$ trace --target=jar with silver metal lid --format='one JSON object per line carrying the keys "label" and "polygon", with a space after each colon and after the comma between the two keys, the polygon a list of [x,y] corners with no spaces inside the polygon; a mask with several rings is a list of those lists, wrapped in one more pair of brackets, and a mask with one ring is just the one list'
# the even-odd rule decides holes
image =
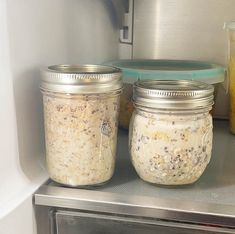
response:
{"label": "jar with silver metal lid", "polygon": [[201,82],[185,80],[180,80],[176,81],[170,80],[146,80],[135,83],[133,90],[133,101],[135,106],[135,110],[132,116],[129,132],[129,150],[134,168],[139,176],[145,181],[156,184],[169,185],[180,185],[193,183],[200,178],[211,158],[212,144],[212,118],[210,113],[213,103],[213,86]]}
{"label": "jar with silver metal lid", "polygon": [[46,156],[47,166],[50,178],[59,183],[70,186],[79,186],[96,185],[101,184],[109,180],[113,175],[115,164],[117,136],[117,125],[119,109],[119,100],[122,87],[121,73],[119,69],[107,66],[91,65],[55,65],[43,70],[40,88],[43,94],[45,135],[46,143]]}

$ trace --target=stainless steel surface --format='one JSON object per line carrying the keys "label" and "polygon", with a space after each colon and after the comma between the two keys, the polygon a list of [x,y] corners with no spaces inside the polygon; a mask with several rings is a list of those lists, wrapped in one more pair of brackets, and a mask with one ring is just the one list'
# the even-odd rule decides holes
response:
{"label": "stainless steel surface", "polygon": [[122,28],[120,30],[120,41],[121,43],[125,43],[132,44],[133,36],[133,4],[134,0],[128,0],[128,8],[124,14],[124,18]]}
{"label": "stainless steel surface", "polygon": [[224,22],[227,21],[234,20],[235,5],[233,0],[153,0],[134,0],[134,18],[133,41],[133,58],[150,58],[183,59],[206,60],[222,64],[225,64],[227,59],[226,52],[226,33],[223,29]]}
{"label": "stainless steel surface", "polygon": [[52,182],[47,185],[42,186],[35,194],[35,204],[37,205],[67,208],[98,212],[105,212],[115,214],[170,220],[174,220],[182,222],[213,224],[235,227],[235,180],[234,171],[235,159],[234,155],[235,151],[235,137],[228,133],[228,125],[227,121],[216,121],[214,125],[214,134],[213,151],[211,161],[207,169],[198,182],[192,185],[173,187],[161,187],[146,183],[139,179],[133,168],[129,159],[127,148],[127,132],[123,131],[119,131],[118,160],[115,174],[110,183],[100,187],[81,189],[66,188]]}
{"label": "stainless steel surface", "polygon": [[[224,22],[234,20],[235,5],[233,0],[146,0],[134,0],[133,40],[133,58],[158,59],[182,59],[206,61],[227,65],[227,43],[226,30],[223,29]],[[216,105],[215,106],[214,115],[223,118],[227,118],[229,109],[228,102],[228,97],[221,87],[218,92]]]}
{"label": "stainless steel surface", "polygon": [[51,214],[51,208],[49,207],[45,207],[39,206],[35,207],[34,205],[34,213],[36,221],[36,226],[37,234],[53,234],[53,229],[52,224],[53,222]]}
{"label": "stainless steel surface", "polygon": [[192,110],[206,108],[213,106],[213,95],[214,89],[212,85],[206,84],[201,82],[186,80],[145,80],[141,80],[134,83],[133,94],[133,99],[135,104],[140,106],[156,108],[168,110],[170,109],[179,110]]}
{"label": "stainless steel surface", "polygon": [[122,87],[121,70],[117,68],[108,66],[87,64],[85,65],[57,65],[51,66],[46,69],[42,71],[42,75],[41,84],[40,88],[46,91],[77,94],[84,93],[101,93],[120,90]]}
{"label": "stainless steel surface", "polygon": [[196,234],[203,233],[235,233],[235,230],[226,229],[224,228],[186,224],[182,223],[159,220],[153,220],[141,218],[136,218],[124,216],[113,216],[104,214],[90,213],[72,212],[70,211],[60,210],[55,212],[55,220],[57,232],[58,234],[62,234],[66,233],[73,234],[80,232],[84,234],[91,233],[99,233],[106,234],[104,233],[113,234],[143,234],[141,233],[149,234],[162,233],[173,234],[182,233],[180,234],[192,233]]}

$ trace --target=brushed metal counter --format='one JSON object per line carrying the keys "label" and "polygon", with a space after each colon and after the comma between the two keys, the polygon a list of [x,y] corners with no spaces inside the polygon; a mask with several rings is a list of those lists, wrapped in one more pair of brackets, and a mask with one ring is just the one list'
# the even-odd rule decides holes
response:
{"label": "brushed metal counter", "polygon": [[195,184],[186,186],[168,187],[162,187],[149,184],[141,180],[137,175],[130,162],[127,147],[127,140],[128,136],[127,131],[121,130],[119,132],[117,163],[115,173],[111,181],[104,186],[84,189],[67,188],[50,181],[45,185],[41,186],[35,194],[34,199],[35,205],[61,208],[65,208],[97,212],[150,218],[179,221],[179,222],[211,224],[215,225],[224,226],[235,227],[235,137],[228,132],[228,121],[214,121],[214,128],[213,151],[211,161],[203,175]]}

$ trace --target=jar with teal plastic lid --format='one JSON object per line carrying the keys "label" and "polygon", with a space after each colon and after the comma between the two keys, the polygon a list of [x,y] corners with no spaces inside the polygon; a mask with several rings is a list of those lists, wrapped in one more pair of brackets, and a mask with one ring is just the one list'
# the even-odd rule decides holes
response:
{"label": "jar with teal plastic lid", "polygon": [[131,116],[134,109],[132,101],[132,91],[133,83],[139,80],[144,80],[148,79],[155,80],[192,80],[204,82],[208,84],[212,84],[214,87],[214,96],[216,99],[217,88],[218,90],[218,85],[224,81],[225,69],[221,65],[214,64],[207,62],[184,60],[162,60],[158,59],[154,60],[146,60],[137,59],[133,60],[122,60],[112,61],[106,64],[120,68],[122,71],[123,76],[124,88],[121,96],[120,105],[119,125],[123,128],[128,129]]}

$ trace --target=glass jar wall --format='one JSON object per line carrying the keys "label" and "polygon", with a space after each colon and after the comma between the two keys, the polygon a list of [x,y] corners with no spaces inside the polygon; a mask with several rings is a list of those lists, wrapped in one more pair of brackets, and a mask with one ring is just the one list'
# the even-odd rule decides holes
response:
{"label": "glass jar wall", "polygon": [[75,186],[98,184],[108,181],[112,177],[114,170],[116,154],[117,130],[117,126],[119,99],[119,94],[99,95],[60,95],[53,93],[43,92],[44,113],[46,142],[47,166],[51,179],[60,183]]}
{"label": "glass jar wall", "polygon": [[183,184],[189,184],[195,182],[202,174],[210,160],[212,147],[212,118],[207,109],[206,113],[198,113],[184,114],[165,112],[166,113],[154,112],[149,109],[141,109],[137,108],[133,114],[132,121],[130,125],[130,143],[129,145],[132,162],[139,176],[144,180],[152,183],[172,185]]}
{"label": "glass jar wall", "polygon": [[[149,82],[138,82],[134,88],[134,96],[135,110],[132,116],[129,134],[129,149],[133,165],[138,175],[144,180],[151,183],[166,185],[174,185],[191,184],[200,178],[211,158],[213,130],[212,119],[210,112],[212,103],[213,89],[211,85],[205,85],[200,82],[185,81],[183,85],[181,81],[170,82],[150,81],[151,85],[144,85]],[[203,91],[203,85],[207,90],[204,96],[202,95]]]}
{"label": "glass jar wall", "polygon": [[[121,86],[120,74],[119,70],[107,67],[106,75],[99,67],[78,67],[72,68],[68,67],[65,74],[63,74],[64,81],[72,83],[69,91],[63,92],[68,84],[62,83],[62,77],[55,75],[55,71],[47,71],[46,75],[46,81],[43,81],[41,87],[43,95],[46,150],[47,168],[51,179],[62,184],[70,186],[79,186],[96,185],[101,184],[109,180],[112,176],[114,171],[116,154],[117,132],[120,94]],[[61,82],[60,87],[54,86],[54,80]]]}

